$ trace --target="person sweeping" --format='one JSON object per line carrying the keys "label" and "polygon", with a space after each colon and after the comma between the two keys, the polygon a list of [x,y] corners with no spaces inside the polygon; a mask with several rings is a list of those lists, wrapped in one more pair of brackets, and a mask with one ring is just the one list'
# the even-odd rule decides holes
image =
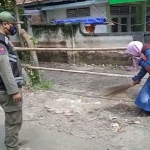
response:
{"label": "person sweeping", "polygon": [[[126,53],[131,54],[133,58],[133,59],[138,63],[136,64],[141,66],[141,69],[137,75],[132,78],[133,82],[138,81],[140,82],[144,76],[148,73],[150,73],[150,44],[144,43],[137,41],[133,41],[129,43],[126,50]],[[137,97],[136,96],[135,105],[136,105],[140,108],[146,111],[150,111],[150,75],[140,91]]]}
{"label": "person sweeping", "polygon": [[[148,73],[150,73],[150,44],[139,42],[141,41],[131,41],[127,46],[126,53],[130,54],[132,57],[134,61],[137,66],[137,68],[140,64],[141,68],[139,72],[139,73],[132,78],[132,82],[121,86],[115,87],[109,89],[111,92],[107,95],[115,95],[120,93],[135,85],[140,83],[143,77]],[[135,100],[135,102],[134,102],[136,106],[143,110],[150,112],[150,75],[147,80],[138,94],[138,95]]]}

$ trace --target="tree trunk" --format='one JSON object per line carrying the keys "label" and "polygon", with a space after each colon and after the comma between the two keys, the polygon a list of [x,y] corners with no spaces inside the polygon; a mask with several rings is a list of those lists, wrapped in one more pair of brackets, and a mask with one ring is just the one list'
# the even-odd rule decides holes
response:
{"label": "tree trunk", "polygon": [[[21,29],[21,25],[19,23],[17,26],[19,35],[19,39],[22,47],[24,47],[24,45],[22,37],[20,36],[21,34],[20,35]],[[17,21],[19,22],[20,20],[19,15],[18,8],[16,4],[16,3],[15,1],[14,6],[15,12]]]}
{"label": "tree trunk", "polygon": [[[30,48],[34,48],[35,46],[33,42],[30,38],[26,31],[23,29],[21,29],[21,25],[19,23],[17,27],[18,29],[19,36],[20,42],[22,47],[25,47],[26,46]],[[30,51],[31,64],[34,66],[38,67],[39,66],[38,59],[36,52],[37,51]],[[16,4],[16,2],[15,0],[13,5],[15,9],[16,16],[18,23],[20,20],[19,15],[18,8]],[[40,82],[41,80],[40,73],[39,71],[35,71],[38,76],[39,80]],[[27,45],[24,44],[26,43]]]}
{"label": "tree trunk", "polygon": [[[27,47],[32,48],[36,46],[34,45],[32,40],[31,40],[29,36],[24,29],[21,29],[20,36],[21,34],[21,36],[25,41],[27,45]],[[31,59],[31,64],[35,66],[38,66],[38,58],[36,52],[37,51],[30,51]]]}

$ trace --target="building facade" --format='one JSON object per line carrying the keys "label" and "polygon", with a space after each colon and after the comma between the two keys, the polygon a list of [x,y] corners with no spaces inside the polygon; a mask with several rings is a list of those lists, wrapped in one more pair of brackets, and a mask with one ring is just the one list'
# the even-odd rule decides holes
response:
{"label": "building facade", "polygon": [[[108,21],[112,20],[116,24],[113,26],[101,26],[96,28],[95,33],[102,33],[133,32],[142,32],[149,31],[149,25],[148,21],[150,20],[150,3],[145,0],[90,0],[79,0],[76,2],[72,0],[70,1],[63,1],[59,0],[53,1],[48,2],[48,0],[43,0],[42,2],[38,3],[33,0],[34,1],[28,1],[26,0],[24,6],[26,10],[27,11],[32,10],[30,9],[35,10],[36,9],[41,11],[42,17],[41,22],[42,20],[45,24],[49,24],[52,19],[64,19],[68,18],[87,17],[104,17],[108,18]],[[33,18],[38,16],[32,15],[34,16],[31,15]],[[35,23],[34,21],[33,24]]]}
{"label": "building facade", "polygon": [[[37,3],[37,0],[30,1],[26,0],[24,4],[25,11],[24,15],[28,17],[30,20],[29,33],[32,34],[32,30],[33,26],[41,26],[50,24],[50,21],[60,19],[90,17],[105,17],[109,21],[113,21],[115,25],[97,25],[95,29],[94,33],[86,33],[85,30],[79,30],[78,37],[76,40],[76,47],[108,47],[112,46],[117,47],[125,47],[130,41],[135,40],[143,41],[148,42],[150,41],[150,32],[149,34],[150,28],[150,3],[145,0],[75,0],[50,0],[52,1],[44,0],[39,0]],[[46,37],[42,36],[43,37],[37,40],[41,41],[47,40]],[[20,3],[17,4],[20,5]]]}

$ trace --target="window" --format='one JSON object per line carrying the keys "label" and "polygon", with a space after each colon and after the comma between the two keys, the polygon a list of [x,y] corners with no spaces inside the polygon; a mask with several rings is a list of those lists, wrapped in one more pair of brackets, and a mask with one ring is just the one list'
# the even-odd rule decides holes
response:
{"label": "window", "polygon": [[142,30],[142,26],[138,26],[135,24],[138,24],[142,22],[140,19],[141,19],[142,11],[140,15],[137,11],[137,5],[124,5],[122,6],[110,6],[110,12],[111,18],[115,25],[113,25],[111,31],[114,32],[128,32],[132,31],[130,32],[140,31]]}
{"label": "window", "polygon": [[112,25],[112,32],[128,32],[128,27],[129,29],[128,25],[128,21],[129,21],[128,17],[124,16],[120,17],[113,17],[112,20],[114,23],[114,25]]}
{"label": "window", "polygon": [[135,14],[137,11],[137,7],[135,6],[131,6],[131,14]]}
{"label": "window", "polygon": [[146,31],[150,31],[150,15],[146,15]]}
{"label": "window", "polygon": [[135,16],[131,16],[131,22],[132,26],[131,27],[131,31],[134,31],[132,32],[136,31],[136,26],[133,25],[136,24],[136,17]]}
{"label": "window", "polygon": [[113,15],[119,15],[120,14],[120,10],[118,6],[110,6],[110,14]]}
{"label": "window", "polygon": [[83,17],[90,16],[90,7],[86,7],[82,8],[68,9],[66,10],[66,14],[67,18],[72,18],[79,17]]}
{"label": "window", "polygon": [[146,13],[150,13],[150,7],[146,7]]}
{"label": "window", "polygon": [[127,26],[128,22],[128,18],[126,17],[121,17],[121,25],[122,23],[121,28],[121,32],[128,32],[128,24]]}
{"label": "window", "polygon": [[[118,32],[118,24],[114,24],[113,26],[112,24],[112,32]],[[118,18],[112,18],[112,21],[118,23]]]}
{"label": "window", "polygon": [[150,7],[146,7],[146,31],[150,31]]}
{"label": "window", "polygon": [[122,15],[129,14],[129,6],[110,6],[110,11],[111,15]]}
{"label": "window", "polygon": [[120,15],[128,15],[130,13],[129,8],[129,6],[120,6]]}

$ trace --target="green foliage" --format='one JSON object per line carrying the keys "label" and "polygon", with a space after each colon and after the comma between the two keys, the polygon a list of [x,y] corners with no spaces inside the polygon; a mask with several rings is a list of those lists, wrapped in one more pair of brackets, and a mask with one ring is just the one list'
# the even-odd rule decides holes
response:
{"label": "green foliage", "polygon": [[[14,0],[0,0],[0,12],[4,11],[8,11],[15,12],[14,8],[15,9],[14,5],[15,6],[16,5],[16,1]],[[18,7],[18,11],[21,16],[24,12],[24,11],[23,7],[19,6],[21,7]]]}
{"label": "green foliage", "polygon": [[1,0],[0,3],[0,12],[5,11],[12,11],[13,9],[12,2],[16,2],[13,0],[12,1],[6,0]]}
{"label": "green foliage", "polygon": [[54,83],[53,84],[52,80],[43,79],[40,83],[39,80],[39,79],[36,71],[32,69],[26,69],[28,76],[27,85],[30,89],[39,90],[48,90],[52,88],[50,87],[52,87]]}
{"label": "green foliage", "polygon": [[52,80],[44,80],[39,83],[35,84],[31,87],[33,87],[33,89],[38,90],[50,90],[54,84]]}
{"label": "green foliage", "polygon": [[38,42],[33,36],[29,35],[29,38],[33,43],[35,45],[39,44],[38,43]]}
{"label": "green foliage", "polygon": [[29,78],[29,82],[30,86],[34,86],[34,85],[39,83],[39,79],[38,72],[32,69],[27,69],[28,76]]}

